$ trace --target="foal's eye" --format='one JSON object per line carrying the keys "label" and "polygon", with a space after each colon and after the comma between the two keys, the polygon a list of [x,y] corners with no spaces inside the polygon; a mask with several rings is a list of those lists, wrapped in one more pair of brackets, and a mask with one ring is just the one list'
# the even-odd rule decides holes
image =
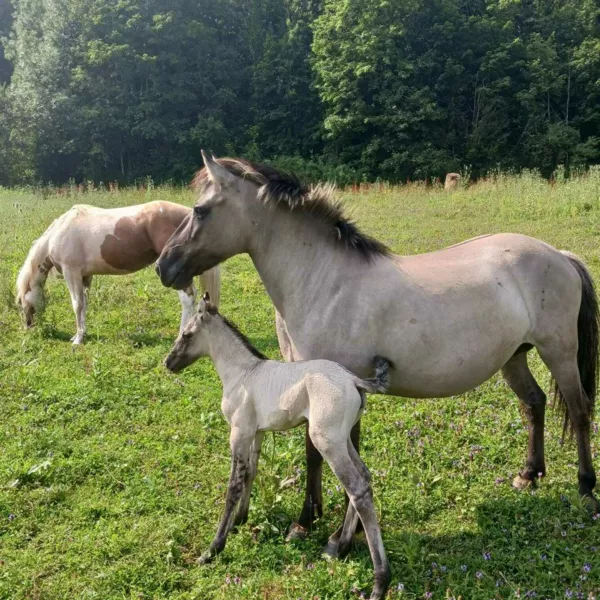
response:
{"label": "foal's eye", "polygon": [[194,207],[194,212],[195,216],[199,219],[203,219],[204,218],[208,215],[210,211],[210,207],[209,207],[201,205],[199,206]]}

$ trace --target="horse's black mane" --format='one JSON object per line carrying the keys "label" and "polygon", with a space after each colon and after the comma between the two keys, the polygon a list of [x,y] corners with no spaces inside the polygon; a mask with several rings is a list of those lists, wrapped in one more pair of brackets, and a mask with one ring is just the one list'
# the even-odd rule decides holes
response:
{"label": "horse's black mane", "polygon": [[240,331],[236,324],[235,324],[219,313],[219,315],[223,321],[236,336],[251,353],[256,357],[262,360],[268,360],[268,357],[266,356],[256,348],[252,344],[248,338]]}
{"label": "horse's black mane", "polygon": [[[345,217],[341,203],[333,199],[334,185],[322,184],[315,186],[305,186],[294,173],[280,170],[268,165],[255,163],[243,159],[223,158],[216,161],[235,176],[248,179],[260,186],[258,196],[261,201],[287,207],[290,211],[297,210],[310,215],[331,228],[337,240],[348,248],[359,252],[367,261],[377,256],[387,256],[392,253],[383,243],[361,232],[354,222]],[[197,189],[202,187],[209,181],[205,167],[197,173],[192,183]]]}

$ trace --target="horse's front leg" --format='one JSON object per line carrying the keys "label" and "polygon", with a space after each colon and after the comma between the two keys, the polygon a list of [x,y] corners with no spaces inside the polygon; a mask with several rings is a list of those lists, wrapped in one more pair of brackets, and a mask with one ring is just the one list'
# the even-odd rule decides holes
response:
{"label": "horse's front leg", "polygon": [[322,473],[323,457],[316,448],[310,438],[308,424],[307,426],[305,440],[305,445],[307,469],[307,480],[304,504],[299,518],[297,522],[292,524],[288,533],[287,540],[300,539],[304,538],[310,530],[315,519],[322,516]]}
{"label": "horse's front leg", "polygon": [[254,436],[243,435],[239,429],[232,429],[230,441],[232,454],[231,468],[224,512],[215,537],[208,548],[198,560],[199,564],[205,564],[211,561],[213,557],[222,552],[225,547],[227,537],[233,526],[234,512],[244,489],[244,483],[249,465],[250,450]]}
{"label": "horse's front leg", "polygon": [[180,336],[183,332],[184,328],[188,321],[194,313],[195,307],[195,303],[197,295],[197,289],[192,285],[182,290],[178,290],[178,293],[182,307],[182,313],[179,334]]}

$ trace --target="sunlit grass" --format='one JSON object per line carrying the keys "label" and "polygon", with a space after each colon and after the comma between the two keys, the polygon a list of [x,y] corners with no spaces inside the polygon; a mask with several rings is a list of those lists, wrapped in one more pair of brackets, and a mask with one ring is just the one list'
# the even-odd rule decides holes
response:
{"label": "sunlit grass", "polygon": [[[304,482],[303,430],[267,437],[248,524],[229,539],[225,552],[208,568],[193,562],[213,537],[222,508],[229,465],[226,425],[220,415],[220,385],[210,361],[201,361],[175,377],[160,366],[177,332],[180,307],[176,294],[162,287],[151,269],[126,277],[97,277],[93,284],[88,321],[89,343],[73,351],[67,340],[74,333],[74,319],[63,280],[48,281],[47,309],[36,329],[25,332],[11,299],[16,274],[34,238],[74,203],[118,206],[162,199],[191,204],[193,198],[187,188],[146,186],[112,191],[106,186],[84,191],[73,188],[0,191],[0,599],[241,598],[351,598],[371,586],[372,568],[366,545],[361,541],[347,560],[329,563],[320,559],[320,548],[342,518],[343,497],[327,468],[324,482],[325,514],[308,541],[286,546],[282,535],[301,507]],[[377,396],[370,399],[363,429],[363,454],[374,475],[375,498],[393,571],[392,598],[516,598],[536,594],[538,598],[589,597],[600,592],[600,522],[594,523],[578,508],[576,450],[571,442],[561,446],[559,421],[549,414],[546,437],[548,476],[536,492],[515,493],[508,483],[524,461],[527,437],[515,397],[498,376],[469,394],[444,400],[416,400]],[[418,184],[401,187],[379,186],[341,193],[349,209],[364,229],[402,254],[434,250],[483,233],[506,231],[526,233],[581,255],[600,281],[600,173],[593,172],[584,178],[550,185],[534,175],[497,177],[451,193]],[[248,258],[236,257],[223,266],[222,310],[270,357],[279,357],[274,325],[274,311]],[[534,370],[544,388],[549,380],[545,369],[534,359]],[[596,423],[592,449],[598,466],[598,427]]]}

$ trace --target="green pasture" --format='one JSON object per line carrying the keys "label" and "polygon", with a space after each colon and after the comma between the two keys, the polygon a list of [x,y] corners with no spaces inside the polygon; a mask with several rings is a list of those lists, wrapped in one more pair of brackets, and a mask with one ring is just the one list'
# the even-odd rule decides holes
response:
{"label": "green pasture", "polygon": [[[230,537],[225,552],[207,567],[194,563],[214,535],[223,504],[229,466],[227,426],[220,413],[220,385],[210,360],[202,360],[175,377],[160,366],[177,333],[180,311],[177,294],[162,287],[152,268],[127,277],[96,277],[92,286],[86,346],[71,349],[74,319],[64,281],[48,280],[46,310],[34,330],[24,331],[12,299],[17,272],[33,240],[59,215],[76,203],[115,206],[164,199],[191,205],[193,198],[188,189],[148,186],[117,191],[65,189],[0,190],[0,600],[157,599],[352,599],[371,589],[372,567],[366,544],[361,537],[346,560],[326,562],[319,551],[343,517],[343,495],[328,468],[324,471],[324,516],[306,541],[285,544],[285,530],[301,509],[305,479],[303,429],[266,438],[248,524]],[[528,434],[515,397],[498,375],[480,388],[461,396],[433,401],[372,396],[363,423],[363,456],[373,475],[374,494],[393,573],[390,599],[600,598],[600,524],[586,515],[578,500],[576,451],[572,441],[561,445],[559,420],[550,411],[546,436],[548,474],[537,490],[518,493],[509,484],[524,461]],[[600,170],[582,178],[549,184],[531,175],[500,177],[446,195],[440,188],[376,186],[342,193],[345,203],[364,230],[403,254],[434,250],[483,233],[507,231],[526,233],[582,256],[600,283]],[[222,311],[269,357],[279,358],[272,306],[248,257],[236,257],[223,265]],[[542,387],[548,388],[548,374],[535,355],[531,360]],[[600,470],[598,416],[592,437],[596,465]]]}

